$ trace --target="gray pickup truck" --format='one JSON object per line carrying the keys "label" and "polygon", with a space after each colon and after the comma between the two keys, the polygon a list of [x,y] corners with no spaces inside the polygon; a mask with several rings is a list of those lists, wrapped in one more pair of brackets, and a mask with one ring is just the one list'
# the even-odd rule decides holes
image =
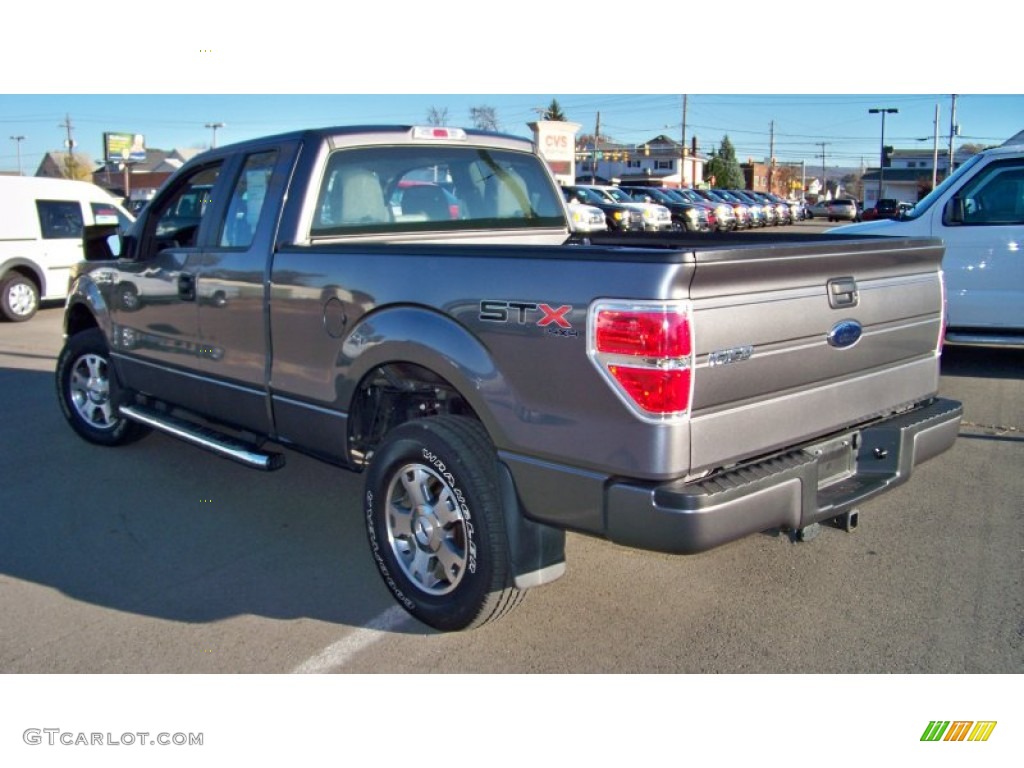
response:
{"label": "gray pickup truck", "polygon": [[950,448],[958,432],[961,404],[937,397],[943,317],[942,246],[936,239],[660,237],[598,243],[572,233],[560,189],[529,140],[458,129],[407,127],[314,129],[218,148],[194,158],[170,179],[124,238],[98,227],[85,233],[86,260],[73,273],[56,376],[60,406],[73,431],[96,445],[126,445],[154,428],[264,471],[283,465],[282,445],[366,475],[362,507],[373,560],[397,601],[422,622],[443,630],[466,629],[500,617],[520,602],[525,591],[563,575],[565,530],[579,531],[637,548],[692,554],[768,528],[805,533],[824,520],[855,526],[857,504],[907,479],[915,465]]}

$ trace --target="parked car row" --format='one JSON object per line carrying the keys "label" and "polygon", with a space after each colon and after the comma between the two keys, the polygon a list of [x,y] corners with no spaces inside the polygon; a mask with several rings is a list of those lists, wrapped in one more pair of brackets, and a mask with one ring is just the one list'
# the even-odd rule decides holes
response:
{"label": "parked car row", "polygon": [[624,232],[637,231],[669,231],[678,229],[676,218],[670,209],[651,198],[643,199],[631,195],[629,191],[623,188],[609,185],[572,185],[563,187],[563,193],[571,206],[582,204],[604,210],[607,230]]}
{"label": "parked car row", "polygon": [[[567,185],[562,188],[571,210],[578,210],[579,206],[590,206],[602,210],[605,215],[605,225],[608,230],[621,232],[638,231],[678,231],[695,232],[724,231],[787,224],[811,217],[804,202],[785,200],[776,195],[745,190],[669,188],[628,184],[619,186],[603,185]],[[579,227],[577,231],[590,232],[596,229]],[[639,221],[628,211],[640,212]]]}

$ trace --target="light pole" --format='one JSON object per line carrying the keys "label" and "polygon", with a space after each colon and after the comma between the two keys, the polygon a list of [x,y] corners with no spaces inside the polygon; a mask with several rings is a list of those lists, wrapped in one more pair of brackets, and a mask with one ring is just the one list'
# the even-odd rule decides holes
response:
{"label": "light pole", "polygon": [[226,127],[226,124],[219,122],[205,124],[205,128],[212,129],[212,141],[211,148],[216,148],[216,133],[218,129]]}
{"label": "light pole", "polygon": [[868,110],[870,114],[881,114],[882,118],[881,127],[881,140],[880,159],[879,174],[878,193],[876,203],[882,198],[883,192],[884,169],[885,155],[885,144],[884,140],[885,132],[885,115],[898,113],[898,109],[894,108],[871,108]]}
{"label": "light pole", "polygon": [[16,136],[11,136],[10,139],[16,142],[18,163],[18,174],[19,176],[23,175],[21,155],[20,148],[20,143],[27,138],[23,135],[18,135]]}

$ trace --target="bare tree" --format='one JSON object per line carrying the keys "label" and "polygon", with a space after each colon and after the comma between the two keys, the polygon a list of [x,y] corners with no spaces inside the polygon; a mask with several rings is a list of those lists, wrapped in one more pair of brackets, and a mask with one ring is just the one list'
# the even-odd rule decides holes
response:
{"label": "bare tree", "polygon": [[473,125],[478,129],[496,131],[500,130],[500,124],[495,108],[484,105],[470,108],[470,119]]}
{"label": "bare tree", "polygon": [[61,163],[62,167],[62,171],[65,177],[73,180],[88,181],[92,181],[92,171],[89,164],[81,158],[70,154],[66,154]]}
{"label": "bare tree", "polygon": [[447,107],[439,107],[431,106],[427,111],[427,124],[434,126],[443,126],[448,124],[449,115]]}

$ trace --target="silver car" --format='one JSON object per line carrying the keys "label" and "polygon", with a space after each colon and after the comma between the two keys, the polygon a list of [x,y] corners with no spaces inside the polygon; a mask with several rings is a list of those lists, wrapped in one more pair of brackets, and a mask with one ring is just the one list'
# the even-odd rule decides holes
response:
{"label": "silver car", "polygon": [[828,221],[860,221],[860,213],[856,201],[849,199],[835,199],[828,202],[826,209],[826,213]]}

